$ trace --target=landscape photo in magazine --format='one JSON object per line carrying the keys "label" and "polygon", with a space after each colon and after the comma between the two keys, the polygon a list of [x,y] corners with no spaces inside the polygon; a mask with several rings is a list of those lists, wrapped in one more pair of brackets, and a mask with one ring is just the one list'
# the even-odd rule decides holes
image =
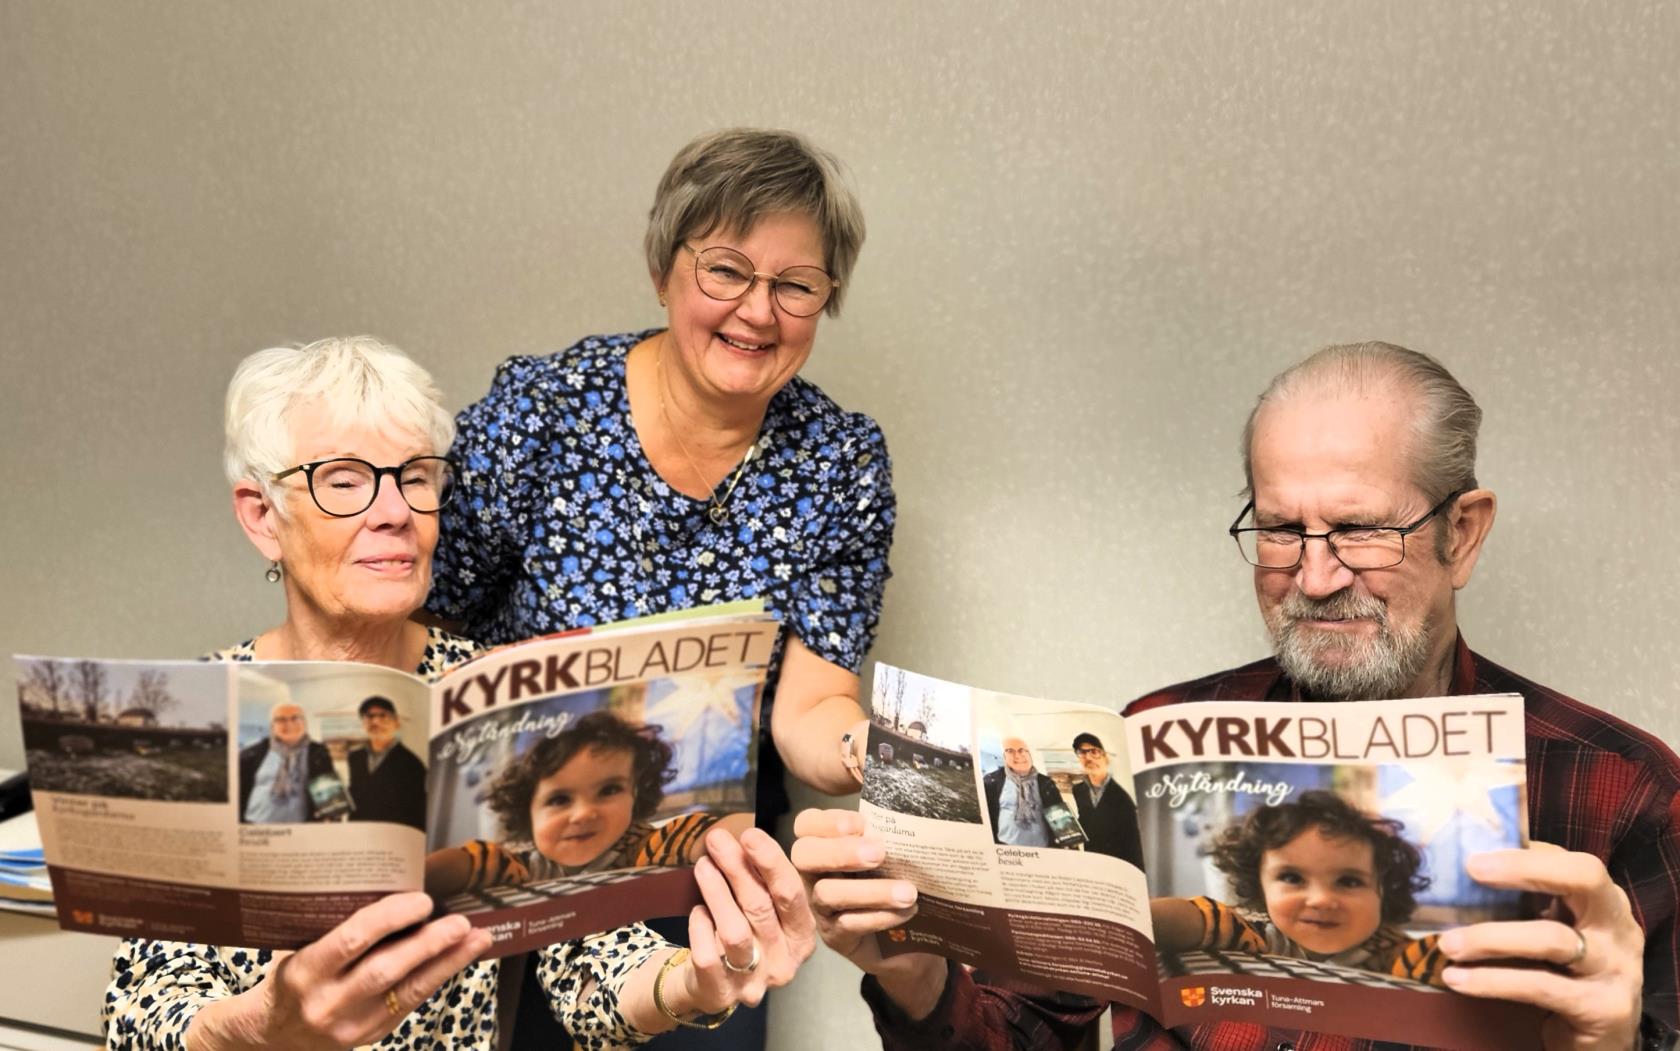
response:
{"label": "landscape photo in magazine", "polygon": [[912,920],[879,936],[881,953],[929,952],[1047,986],[1140,1008],[1170,1026],[1230,1020],[1434,1046],[1517,1050],[1537,1041],[1538,1013],[1519,1004],[1466,998],[1443,988],[1437,937],[1452,926],[1533,916],[1525,896],[1480,886],[1466,874],[1465,859],[1479,852],[1527,845],[1522,699],[1512,695],[1306,705],[1236,702],[1180,704],[1123,717],[1104,708],[995,693],[930,678],[878,665],[861,813],[888,850],[883,874],[913,881],[921,894]]}

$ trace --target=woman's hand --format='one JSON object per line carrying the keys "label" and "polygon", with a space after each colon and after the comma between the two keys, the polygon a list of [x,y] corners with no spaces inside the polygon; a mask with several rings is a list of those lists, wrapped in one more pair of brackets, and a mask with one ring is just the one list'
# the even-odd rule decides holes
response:
{"label": "woman's hand", "polygon": [[[695,874],[704,902],[689,914],[690,956],[667,974],[661,985],[664,1003],[680,1018],[714,1014],[740,1004],[757,1005],[769,989],[787,984],[815,948],[814,924],[800,877],[776,841],[760,829],[747,829],[738,840],[723,829],[713,828],[705,837],[706,856],[695,864]],[[651,1033],[674,1027],[672,1021],[651,1004],[652,980],[646,983],[648,1002],[633,1013],[638,1026]]]}
{"label": "woman's hand", "polygon": [[444,982],[491,947],[491,932],[472,928],[464,916],[454,915],[435,920],[399,937],[389,937],[426,920],[432,911],[432,900],[421,892],[391,895],[361,909],[318,940],[297,951],[277,956],[266,977],[249,991],[203,1007],[190,1023],[185,1043],[193,1051],[258,1048],[337,1049],[375,1042],[393,1029]]}

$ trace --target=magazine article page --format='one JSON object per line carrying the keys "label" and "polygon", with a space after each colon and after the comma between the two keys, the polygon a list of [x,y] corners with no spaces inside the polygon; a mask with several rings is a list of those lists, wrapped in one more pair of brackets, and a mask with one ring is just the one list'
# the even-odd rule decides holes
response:
{"label": "magazine article page", "polygon": [[1451,927],[1481,921],[1526,918],[1520,894],[1483,887],[1466,875],[1464,859],[1480,851],[1525,846],[1527,826],[1522,701],[1514,695],[1331,704],[1203,703],[1172,705],[1132,715],[1126,722],[1149,879],[1161,1002],[1157,1017],[1170,1026],[1233,1020],[1440,1047],[1514,1050],[1538,1046],[1538,1014],[1522,1005],[1463,997],[1445,989],[1438,977],[1446,962],[1434,948],[1435,937]]}
{"label": "magazine article page", "polygon": [[490,955],[510,954],[657,916],[682,915],[701,899],[691,871],[706,832],[716,824],[739,833],[753,824],[759,695],[779,626],[765,615],[699,619],[529,642],[482,656],[439,680],[433,687],[430,743],[430,812],[425,886],[445,911],[462,914],[497,937]]}
{"label": "magazine article page", "polygon": [[1116,713],[1091,706],[1029,699],[945,682],[882,664],[877,666],[861,810],[870,831],[886,843],[885,875],[912,881],[920,892],[918,913],[906,924],[879,936],[883,955],[925,951],[1048,986],[1144,1007],[1154,1004],[1155,961],[1149,938],[1150,921],[1123,722]]}
{"label": "magazine article page", "polygon": [[[388,893],[422,885],[426,686],[413,676],[366,664],[295,662],[148,662],[19,657],[19,698],[33,797],[61,924],[66,929],[267,948],[297,947],[321,935],[358,908]],[[408,791],[420,804],[394,810],[380,801]]]}

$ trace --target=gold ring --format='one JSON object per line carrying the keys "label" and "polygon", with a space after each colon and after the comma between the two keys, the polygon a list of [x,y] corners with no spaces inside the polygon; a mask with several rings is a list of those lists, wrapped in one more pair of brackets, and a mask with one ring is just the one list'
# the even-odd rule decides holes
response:
{"label": "gold ring", "polygon": [[1578,945],[1574,956],[1562,966],[1567,970],[1572,970],[1584,960],[1588,950],[1588,945],[1584,932],[1578,929],[1572,929],[1577,936]]}
{"label": "gold ring", "polygon": [[396,993],[394,989],[389,989],[384,995],[384,1004],[389,1014],[394,1017],[400,1016],[404,1013],[402,1009]]}

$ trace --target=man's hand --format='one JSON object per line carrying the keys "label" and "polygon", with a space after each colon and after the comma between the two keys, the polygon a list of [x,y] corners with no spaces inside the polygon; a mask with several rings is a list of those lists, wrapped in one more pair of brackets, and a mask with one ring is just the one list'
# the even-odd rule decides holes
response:
{"label": "man's hand", "polygon": [[[1455,962],[1442,975],[1449,988],[1464,994],[1530,1003],[1551,1012],[1541,1031],[1546,1051],[1628,1051],[1637,1045],[1641,1011],[1644,935],[1632,916],[1626,893],[1611,881],[1603,864],[1591,854],[1564,851],[1549,844],[1535,843],[1527,850],[1501,850],[1473,856],[1466,865],[1471,876],[1486,886],[1554,894],[1560,907],[1558,919],[1482,923],[1446,932],[1438,947]],[[1553,965],[1545,968],[1484,965],[1469,967],[1456,965],[1496,959],[1535,961]]]}
{"label": "man's hand", "polygon": [[946,966],[944,959],[922,952],[882,958],[874,935],[904,923],[916,913],[916,888],[906,881],[881,878],[853,878],[853,874],[873,873],[885,859],[885,848],[878,840],[865,836],[863,819],[852,811],[810,809],[797,815],[794,827],[796,839],[790,854],[794,865],[806,882],[820,937],[830,947],[879,980],[888,997],[914,1019],[925,1017],[937,1004],[945,986]]}

